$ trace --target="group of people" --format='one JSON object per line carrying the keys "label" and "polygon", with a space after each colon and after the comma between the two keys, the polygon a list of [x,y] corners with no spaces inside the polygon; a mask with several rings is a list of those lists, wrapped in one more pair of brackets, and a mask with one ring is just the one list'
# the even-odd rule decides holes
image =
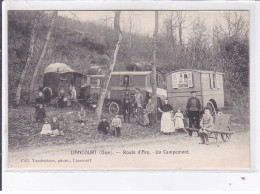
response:
{"label": "group of people", "polygon": [[[60,127],[60,125],[57,117],[53,117],[50,122],[46,115],[45,108],[48,104],[49,106],[49,98],[46,99],[42,91],[40,91],[38,97],[36,98],[35,113],[36,122],[39,124],[43,124],[42,129],[40,133],[42,135],[49,135],[53,136],[62,135],[64,134]],[[47,97],[49,97],[48,95]]]}
{"label": "group of people", "polygon": [[58,94],[58,107],[63,108],[67,106],[70,106],[69,102],[70,103],[72,104],[70,105],[74,105],[74,104],[77,100],[77,93],[75,88],[76,87],[71,85],[70,87],[69,94],[66,93],[63,87],[61,89]]}
{"label": "group of people", "polygon": [[[67,106],[71,101],[72,105],[77,101],[77,92],[75,86],[71,85],[68,93],[66,93],[63,87],[59,90],[58,95],[58,107],[63,108]],[[49,87],[44,87],[44,89],[41,85],[39,88],[39,93],[38,97],[35,99],[37,100],[37,98],[44,102],[44,105],[49,106],[51,102],[51,99],[54,97],[52,89]]]}
{"label": "group of people", "polygon": [[[129,91],[125,91],[123,98],[123,105],[122,103],[124,122],[130,123],[131,111],[133,111],[136,119],[136,123],[143,126],[147,126],[152,125],[155,120],[155,105],[150,97],[145,104],[143,95],[141,93],[140,89],[137,88],[134,96],[132,97]],[[201,143],[208,144],[208,131],[213,128],[214,124],[213,119],[208,108],[204,108],[204,114],[200,120],[202,107],[200,101],[198,97],[196,97],[196,91],[191,91],[192,97],[189,98],[186,107],[186,113],[189,119],[189,128],[195,127],[199,129],[199,135],[201,138]],[[58,135],[62,135],[63,133],[59,126],[57,117],[53,117],[51,122],[46,117],[45,106],[49,104],[49,101],[52,95],[52,90],[46,89],[39,92],[39,95],[36,99],[36,121],[39,123],[43,123],[43,127],[41,133],[45,135],[47,134],[55,136]],[[186,132],[183,120],[184,118],[183,113],[179,107],[174,115],[173,108],[169,103],[167,98],[165,99],[164,104],[159,107],[158,111],[162,113],[161,120],[160,131],[165,134],[169,134],[173,133],[177,130],[182,130]],[[105,134],[106,136],[111,129],[113,135],[117,136],[121,136],[121,130],[122,122],[118,115],[114,115],[116,116],[112,119],[111,128],[106,118],[102,118],[102,119],[97,128],[99,132]],[[84,107],[82,106],[80,111],[78,113],[78,120],[83,126],[86,121],[86,112]],[[64,107],[64,103],[66,96],[64,89],[62,88],[59,92],[59,97],[58,104],[60,108]],[[76,91],[74,85],[71,88],[71,99],[76,100]],[[134,110],[132,110],[131,106],[134,106]],[[45,96],[43,93],[45,90]]]}
{"label": "group of people", "polygon": [[[212,116],[209,108],[207,107],[204,108],[204,112],[202,118],[200,119],[202,107],[200,101],[198,97],[196,97],[196,91],[191,91],[192,97],[188,99],[188,101],[186,107],[186,112],[189,119],[189,128],[195,127],[195,128],[199,129],[199,135],[201,139],[201,143],[204,144],[208,144],[208,137],[209,131],[213,129],[214,125],[214,120]],[[186,132],[183,121],[184,117],[182,113],[180,107],[174,115],[172,106],[168,103],[168,99],[166,99],[164,105],[163,105],[157,109],[162,113],[161,124],[161,131],[165,134],[169,134],[173,133],[177,129],[181,129],[185,131]]]}
{"label": "group of people", "polygon": [[102,134],[107,135],[110,129],[111,129],[112,133],[112,135],[119,137],[121,134],[121,129],[122,123],[120,117],[119,119],[119,115],[114,115],[116,116],[112,119],[111,128],[110,127],[110,126],[106,118],[104,116],[98,126],[97,130],[101,133],[104,133]]}
{"label": "group of people", "polygon": [[[50,105],[51,100],[53,97],[53,93],[51,88],[47,87],[43,88],[44,87],[40,87],[38,96],[36,99],[36,107],[35,105],[36,110],[35,113],[36,121],[40,123],[43,123],[45,118],[46,118],[45,107]],[[62,87],[60,91],[59,90],[58,99],[58,107],[63,108],[67,105],[67,101],[68,97],[72,102],[76,102],[77,100],[77,95],[76,90],[74,86],[71,86],[70,90],[70,94],[69,98]]]}
{"label": "group of people", "polygon": [[42,129],[40,133],[42,135],[48,135],[53,136],[64,135],[64,134],[61,128],[60,129],[60,124],[58,123],[58,119],[57,117],[53,117],[51,122],[48,118],[46,118],[44,119],[44,123],[42,127]]}
{"label": "group of people", "polygon": [[[139,87],[138,89],[137,87],[136,92],[134,95],[134,99],[132,101],[132,97],[129,91],[125,91],[122,102],[123,102],[122,106],[123,112],[124,122],[126,122],[130,123],[131,114],[131,110],[134,113],[136,120],[137,123],[143,126],[148,126],[153,124],[155,112],[155,106],[153,102],[152,104],[152,99],[150,98],[149,97],[146,103],[144,100],[144,98]],[[134,110],[131,109],[132,105]]]}

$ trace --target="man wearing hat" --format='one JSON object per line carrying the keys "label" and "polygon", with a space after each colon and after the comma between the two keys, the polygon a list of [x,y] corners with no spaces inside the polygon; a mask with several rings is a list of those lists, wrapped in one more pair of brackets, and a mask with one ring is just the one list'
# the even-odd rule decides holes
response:
{"label": "man wearing hat", "polygon": [[196,127],[199,128],[199,122],[200,124],[199,118],[200,120],[201,105],[200,100],[197,96],[196,98],[196,91],[192,91],[192,93],[191,91],[192,97],[189,98],[186,106],[186,110],[189,118],[189,128],[192,128],[192,124],[195,123]]}
{"label": "man wearing hat", "polygon": [[123,105],[122,103],[123,110],[124,122],[126,122],[130,123],[130,110],[131,102],[131,98],[130,94],[128,90],[126,90],[123,96]]}

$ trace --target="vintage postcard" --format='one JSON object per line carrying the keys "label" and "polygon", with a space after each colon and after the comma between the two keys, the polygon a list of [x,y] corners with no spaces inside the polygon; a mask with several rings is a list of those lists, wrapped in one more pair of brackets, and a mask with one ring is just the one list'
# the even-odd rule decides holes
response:
{"label": "vintage postcard", "polygon": [[7,18],[8,32],[8,127],[6,131],[8,135],[8,169],[63,170],[178,170],[251,169],[250,151],[249,70],[250,10],[213,10],[148,10],[144,11],[130,10],[95,10],[8,10]]}

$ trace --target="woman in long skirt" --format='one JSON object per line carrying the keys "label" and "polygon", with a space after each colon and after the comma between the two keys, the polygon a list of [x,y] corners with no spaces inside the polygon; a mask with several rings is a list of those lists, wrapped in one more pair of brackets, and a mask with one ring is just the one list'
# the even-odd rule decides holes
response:
{"label": "woman in long skirt", "polygon": [[171,105],[168,104],[168,99],[166,99],[165,102],[166,103],[157,109],[162,113],[161,122],[161,131],[166,134],[169,134],[174,132],[175,131],[174,124],[172,120],[172,113],[173,109]]}

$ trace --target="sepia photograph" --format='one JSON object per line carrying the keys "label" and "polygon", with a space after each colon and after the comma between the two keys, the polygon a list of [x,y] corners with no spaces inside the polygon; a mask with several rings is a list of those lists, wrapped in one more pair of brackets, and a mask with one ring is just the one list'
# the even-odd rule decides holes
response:
{"label": "sepia photograph", "polygon": [[249,69],[250,15],[250,10],[148,10],[144,11],[130,10],[83,11],[67,10],[9,10],[7,15],[8,35],[8,169],[55,170],[212,170],[251,169],[250,144],[250,73]]}

